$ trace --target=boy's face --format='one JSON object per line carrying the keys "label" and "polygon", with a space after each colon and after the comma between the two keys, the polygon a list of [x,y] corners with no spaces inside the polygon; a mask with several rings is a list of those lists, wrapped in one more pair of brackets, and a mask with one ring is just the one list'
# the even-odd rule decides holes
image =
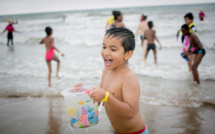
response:
{"label": "boy's face", "polygon": [[192,20],[187,17],[185,17],[185,22],[188,26],[189,25],[192,23]]}
{"label": "boy's face", "polygon": [[123,19],[123,17],[122,12],[119,17],[118,15],[118,21],[120,21],[120,23]]}
{"label": "boy's face", "polygon": [[128,56],[129,55],[127,54],[131,52],[124,53],[124,49],[122,45],[121,39],[116,37],[112,38],[112,36],[108,37],[108,35],[107,34],[104,38],[102,51],[101,52],[102,57],[104,61],[105,68],[111,70],[115,69],[120,66],[123,66],[127,61],[130,57]]}
{"label": "boy's face", "polygon": [[190,32],[186,29],[185,28],[181,28],[181,30],[183,34],[184,35],[188,35],[188,32]]}

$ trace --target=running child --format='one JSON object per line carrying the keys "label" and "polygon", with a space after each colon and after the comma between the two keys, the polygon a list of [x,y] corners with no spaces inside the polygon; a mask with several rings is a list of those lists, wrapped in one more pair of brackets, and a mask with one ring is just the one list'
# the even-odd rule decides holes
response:
{"label": "running child", "polygon": [[157,60],[156,53],[157,55],[156,46],[154,43],[154,39],[155,40],[159,43],[160,46],[159,49],[161,49],[161,45],[156,35],[156,31],[152,29],[153,27],[153,22],[151,21],[149,21],[148,24],[149,29],[145,31],[144,35],[146,36],[144,37],[148,42],[146,51],[145,56],[146,59],[149,52],[152,48],[154,56],[154,63],[157,64]]}
{"label": "running child", "polygon": [[40,44],[44,44],[43,43],[45,44],[46,52],[45,58],[46,58],[47,63],[49,71],[48,76],[48,84],[49,82],[48,86],[51,87],[51,75],[52,69],[51,64],[51,60],[55,60],[57,63],[57,69],[56,78],[60,79],[58,78],[60,78],[58,75],[60,67],[60,62],[59,58],[55,55],[54,50],[55,50],[62,56],[64,56],[64,54],[57,49],[54,44],[54,38],[52,37],[51,36],[53,32],[52,28],[51,27],[47,27],[46,26],[45,31],[47,35],[46,37],[41,40]]}
{"label": "running child", "polygon": [[[103,42],[103,47],[101,53],[104,62],[105,68],[104,68],[101,81],[100,86],[94,88],[88,95],[96,102],[101,102],[103,99],[106,112],[111,123],[115,131],[115,134],[131,134],[135,133],[142,134],[148,134],[148,131],[146,127],[143,122],[140,111],[139,106],[140,86],[136,74],[130,69],[128,64],[128,60],[132,57],[135,46],[135,41],[134,34],[129,30],[125,28],[114,28],[106,31]],[[81,86],[81,84],[77,84],[75,87]]]}
{"label": "running child", "polygon": [[[194,54],[195,56],[194,62],[192,66],[193,80],[197,82],[197,84],[200,84],[198,73],[198,72],[197,68],[206,52],[205,53],[205,49],[204,49],[202,44],[196,35],[196,34],[190,32],[189,30],[189,26],[187,24],[183,24],[185,25],[182,25],[181,30],[186,37],[186,34],[189,38],[190,46],[184,53],[185,56],[190,56],[188,55]],[[191,48],[194,48],[193,52],[192,50],[191,52]]]}

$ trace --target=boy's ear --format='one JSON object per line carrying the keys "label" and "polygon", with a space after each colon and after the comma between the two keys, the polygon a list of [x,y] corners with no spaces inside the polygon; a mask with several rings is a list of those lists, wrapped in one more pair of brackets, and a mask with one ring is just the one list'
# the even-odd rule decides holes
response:
{"label": "boy's ear", "polygon": [[129,50],[131,51],[128,51],[125,53],[124,60],[126,60],[126,61],[131,58],[133,54],[133,50]]}

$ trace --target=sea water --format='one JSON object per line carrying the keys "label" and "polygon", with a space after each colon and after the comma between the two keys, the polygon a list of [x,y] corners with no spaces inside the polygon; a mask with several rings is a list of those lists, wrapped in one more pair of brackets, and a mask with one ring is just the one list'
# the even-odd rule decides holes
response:
{"label": "sea water", "polygon": [[[14,25],[15,30],[22,32],[22,34],[14,33],[14,47],[6,47],[7,38],[6,32],[0,36],[0,96],[60,96],[60,92],[64,89],[71,87],[76,83],[80,82],[86,85],[99,85],[101,80],[102,71],[104,67],[104,64],[100,53],[102,48],[102,44],[105,31],[106,20],[111,14],[112,9],[105,9],[101,10],[73,11],[69,12],[47,13],[3,16],[0,16],[0,28],[2,32],[7,25],[7,19],[17,19],[19,23]],[[153,56],[151,51],[144,65],[142,61],[143,52],[140,43],[139,37],[137,37],[136,47],[133,55],[129,62],[130,68],[135,71],[140,82],[141,92],[140,99],[141,103],[148,103],[158,105],[163,105],[186,106],[195,107],[205,103],[215,104],[215,52],[215,26],[215,4],[203,4],[199,5],[160,6],[150,7],[140,7],[117,9],[122,11],[124,17],[123,21],[126,27],[130,29],[135,33],[140,19],[141,14],[147,15],[149,20],[153,21],[157,36],[162,44],[162,50],[158,50],[157,59],[158,57],[158,65],[154,65]],[[176,34],[184,22],[184,15],[189,12],[192,12],[194,16],[194,22],[198,32],[198,35],[206,51],[206,54],[203,58],[198,68],[201,84],[197,85],[193,81],[192,73],[188,71],[188,67],[187,62],[181,56],[182,48],[176,39]],[[62,78],[59,80],[55,78],[56,72],[56,62],[52,60],[52,88],[48,88],[48,68],[45,59],[45,49],[44,45],[38,45],[42,38],[46,36],[44,29],[47,26],[51,26],[53,30],[54,45],[66,55],[61,58],[56,51],[56,55],[61,59],[60,73],[59,74]],[[198,14],[202,8],[207,16],[204,21],[199,21]],[[63,16],[66,16],[65,20],[63,22]]]}

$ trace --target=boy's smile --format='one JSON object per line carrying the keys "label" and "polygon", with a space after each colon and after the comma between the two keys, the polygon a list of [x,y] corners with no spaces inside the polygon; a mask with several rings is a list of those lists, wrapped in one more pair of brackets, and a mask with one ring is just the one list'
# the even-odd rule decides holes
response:
{"label": "boy's smile", "polygon": [[104,38],[102,52],[101,50],[101,54],[103,58],[105,67],[108,69],[115,69],[120,66],[125,64],[126,63],[124,49],[121,42],[123,40],[119,39],[121,38],[115,37],[113,39],[111,35],[109,38],[107,34]]}

